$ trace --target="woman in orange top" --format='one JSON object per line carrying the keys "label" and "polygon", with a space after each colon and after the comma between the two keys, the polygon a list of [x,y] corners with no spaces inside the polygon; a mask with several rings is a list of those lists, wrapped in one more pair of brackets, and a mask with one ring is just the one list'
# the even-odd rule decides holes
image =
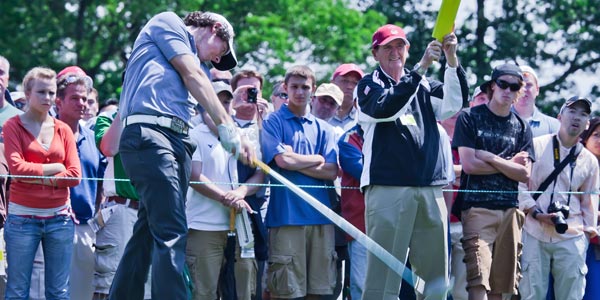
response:
{"label": "woman in orange top", "polygon": [[45,295],[47,299],[69,299],[69,276],[74,230],[74,219],[70,210],[69,187],[79,184],[81,171],[75,140],[71,129],[64,123],[51,117],[48,113],[54,102],[56,95],[56,73],[50,69],[37,67],[28,72],[23,81],[28,108],[24,114],[8,119],[3,128],[5,147],[5,155],[11,175],[15,176],[10,187],[8,215],[5,227],[5,236],[8,268],[7,273],[8,280],[5,297],[9,299],[28,299],[33,262],[36,251],[41,241],[44,256],[46,279]]}

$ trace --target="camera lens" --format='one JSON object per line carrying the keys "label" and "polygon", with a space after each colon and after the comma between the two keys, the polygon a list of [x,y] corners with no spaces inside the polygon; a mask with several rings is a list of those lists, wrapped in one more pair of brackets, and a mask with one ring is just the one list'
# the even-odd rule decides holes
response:
{"label": "camera lens", "polygon": [[257,102],[257,98],[258,90],[255,88],[249,88],[247,91],[247,102],[250,103],[255,103]]}
{"label": "camera lens", "polygon": [[563,218],[561,213],[557,216],[551,218],[552,222],[554,223],[556,232],[560,234],[564,234],[567,230],[568,228],[568,224],[567,224],[565,219]]}

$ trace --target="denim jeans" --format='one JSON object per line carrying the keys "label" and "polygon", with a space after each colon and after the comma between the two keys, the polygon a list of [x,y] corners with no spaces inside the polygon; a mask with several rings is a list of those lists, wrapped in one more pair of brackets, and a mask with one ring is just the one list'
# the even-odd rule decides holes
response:
{"label": "denim jeans", "polygon": [[350,257],[351,264],[350,275],[350,290],[351,298],[360,300],[361,299],[364,286],[364,282],[366,270],[367,252],[366,247],[359,243],[355,240],[348,243],[348,250]]}
{"label": "denim jeans", "polygon": [[74,224],[70,216],[62,215],[47,219],[38,219],[9,215],[5,227],[5,236],[8,268],[7,269],[8,279],[5,299],[9,300],[18,299],[28,299],[33,262],[40,241],[44,252],[45,266],[45,273],[53,275],[46,278],[45,296],[47,300],[62,299],[69,299],[69,275],[71,259],[73,248]]}
{"label": "denim jeans", "polygon": [[185,212],[185,200],[191,172],[191,157],[195,147],[188,135],[179,134],[156,125],[134,124],[125,127],[122,132],[119,150],[125,170],[140,198],[138,217],[133,229],[133,234],[126,247],[112,283],[109,299],[114,300],[142,300],[144,296],[144,287],[151,263],[152,265],[151,288],[152,299],[187,300],[187,288],[184,278],[185,253],[187,236],[187,224]]}

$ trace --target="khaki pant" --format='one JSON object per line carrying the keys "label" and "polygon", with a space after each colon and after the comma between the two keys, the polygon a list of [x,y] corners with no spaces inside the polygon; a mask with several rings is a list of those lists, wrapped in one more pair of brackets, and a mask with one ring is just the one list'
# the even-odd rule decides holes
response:
{"label": "khaki pant", "polygon": [[554,279],[554,286],[549,288],[554,290],[555,298],[563,300],[579,300],[583,298],[586,283],[585,276],[587,273],[587,267],[585,261],[588,244],[588,240],[585,235],[555,243],[550,243],[542,242],[525,232],[523,234],[523,253],[522,257],[523,277],[520,283],[519,288],[522,300],[546,299],[546,292],[548,291],[549,279],[549,274],[552,274]]}
{"label": "khaki pant", "polygon": [[467,287],[484,286],[488,292],[495,294],[516,294],[518,285],[521,275],[519,261],[522,249],[521,234],[525,215],[516,208],[501,210],[491,210],[483,208],[472,208],[462,212],[463,234],[462,244],[465,252],[465,262],[467,270]]}
{"label": "khaki pant", "polygon": [[[188,238],[186,252],[186,260],[194,285],[193,300],[212,300],[217,299],[217,292],[219,275],[225,259],[224,252],[228,236],[228,231],[202,231],[190,229],[188,234]],[[235,236],[236,242],[236,260],[234,269],[236,282],[236,289],[239,300],[250,300],[256,289],[256,278],[257,266],[254,258],[240,258],[240,247]]]}
{"label": "khaki pant", "polygon": [[[368,236],[405,264],[408,254],[414,272],[426,281],[425,296],[417,294],[418,299],[438,300],[446,299],[446,290],[448,283],[448,256],[447,227],[448,214],[442,194],[441,187],[408,187],[370,186],[366,189],[365,200],[366,228]],[[364,300],[380,299],[385,300],[397,300],[401,283],[401,277],[369,252],[367,259],[367,266],[364,292],[362,298]]]}
{"label": "khaki pant", "polygon": [[336,282],[336,257],[334,238],[334,225],[327,225],[287,226],[270,228],[269,237],[269,265],[267,270],[266,281],[272,297],[290,299],[302,297],[309,295],[332,295]]}

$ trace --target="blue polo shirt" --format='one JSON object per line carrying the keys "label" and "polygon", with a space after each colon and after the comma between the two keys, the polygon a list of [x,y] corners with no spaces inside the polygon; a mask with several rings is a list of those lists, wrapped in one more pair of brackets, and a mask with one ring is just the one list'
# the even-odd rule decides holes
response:
{"label": "blue polo shirt", "polygon": [[121,119],[134,114],[139,114],[163,116],[175,116],[189,123],[194,107],[198,103],[189,94],[179,74],[169,61],[179,55],[188,54],[192,56],[197,64],[201,65],[197,55],[193,36],[188,32],[182,19],[173,12],[165,12],[155,16],[146,24],[137,37],[126,68],[120,102]]}
{"label": "blue polo shirt", "polygon": [[95,144],[94,132],[88,128],[83,126],[79,126],[79,135],[76,142],[79,157],[81,164],[81,175],[83,179],[79,185],[70,188],[70,197],[73,210],[78,220],[83,223],[94,216],[95,212],[95,203],[98,190],[99,181],[86,179],[87,178],[103,178],[106,165],[103,157],[100,153]]}
{"label": "blue polo shirt", "polygon": [[[335,149],[335,140],[333,134],[333,128],[327,123],[314,117],[310,112],[302,117],[297,117],[288,109],[287,105],[283,105],[279,110],[271,114],[264,120],[263,125],[261,147],[263,155],[263,161],[269,164],[271,168],[292,182],[297,185],[312,185],[323,186],[327,181],[307,176],[297,171],[292,171],[279,168],[274,160],[275,155],[285,153],[284,145],[290,145],[295,153],[306,155],[320,155],[324,157],[326,163],[337,163],[337,153]],[[266,225],[270,227],[332,224],[329,220],[286,187],[272,187],[266,218]],[[328,190],[323,188],[304,188],[304,190],[326,206],[331,208]]]}

